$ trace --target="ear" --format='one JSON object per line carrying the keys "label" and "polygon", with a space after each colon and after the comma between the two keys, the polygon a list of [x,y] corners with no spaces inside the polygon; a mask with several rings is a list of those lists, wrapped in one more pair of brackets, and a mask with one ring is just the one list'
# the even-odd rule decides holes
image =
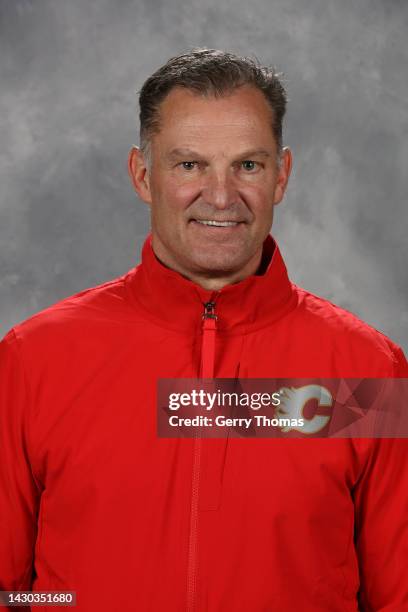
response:
{"label": "ear", "polygon": [[134,145],[133,145],[129,153],[128,160],[128,170],[130,178],[135,190],[141,199],[147,204],[151,204],[151,194],[149,178],[146,160],[144,155],[140,148]]}
{"label": "ear", "polygon": [[275,186],[274,199],[274,204],[280,203],[285,193],[291,171],[292,167],[292,155],[290,150],[287,146],[282,149],[281,155],[280,164],[278,168],[278,172],[277,181]]}

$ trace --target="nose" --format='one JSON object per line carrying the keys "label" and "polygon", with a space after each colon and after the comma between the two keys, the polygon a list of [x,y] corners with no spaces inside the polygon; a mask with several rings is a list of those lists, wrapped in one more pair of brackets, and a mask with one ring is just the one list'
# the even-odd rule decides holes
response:
{"label": "nose", "polygon": [[228,170],[211,170],[207,175],[204,180],[202,191],[202,195],[204,200],[215,208],[222,210],[237,202],[237,191],[234,182],[234,178]]}

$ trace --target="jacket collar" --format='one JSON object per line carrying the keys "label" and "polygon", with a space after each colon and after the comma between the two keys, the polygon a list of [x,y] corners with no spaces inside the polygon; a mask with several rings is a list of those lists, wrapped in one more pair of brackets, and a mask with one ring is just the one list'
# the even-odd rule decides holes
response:
{"label": "jacket collar", "polygon": [[176,331],[193,331],[201,326],[205,302],[216,302],[217,328],[220,332],[240,333],[261,328],[277,320],[296,306],[297,298],[294,287],[289,280],[286,268],[277,245],[270,234],[266,239],[263,246],[264,273],[257,275],[252,275],[235,284],[225,286],[220,291],[210,291],[185,278],[177,272],[164,266],[155,256],[152,246],[152,238],[150,233],[143,244],[141,263],[127,274],[125,278],[126,289],[135,306],[143,312],[143,316],[157,324]]}

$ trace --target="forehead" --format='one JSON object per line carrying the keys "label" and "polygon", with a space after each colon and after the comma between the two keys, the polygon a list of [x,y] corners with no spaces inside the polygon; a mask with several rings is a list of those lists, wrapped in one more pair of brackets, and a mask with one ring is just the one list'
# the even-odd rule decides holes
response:
{"label": "forehead", "polygon": [[273,113],[263,93],[254,87],[244,86],[221,97],[200,95],[185,88],[177,87],[170,91],[159,107],[159,132],[153,137],[162,146],[171,145],[182,140],[187,141],[183,144],[198,142],[211,144],[217,142],[221,142],[225,145],[228,139],[239,140],[244,144],[251,145],[255,139],[258,145],[271,146],[274,142],[272,127]]}

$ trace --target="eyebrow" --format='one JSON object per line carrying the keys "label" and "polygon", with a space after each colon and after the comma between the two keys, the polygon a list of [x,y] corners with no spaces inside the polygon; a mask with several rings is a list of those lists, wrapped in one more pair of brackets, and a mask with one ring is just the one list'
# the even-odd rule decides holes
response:
{"label": "eyebrow", "polygon": [[[167,156],[171,160],[186,157],[200,158],[203,156],[201,154],[191,149],[187,148],[173,148]],[[261,149],[250,149],[243,152],[236,157],[243,159],[250,159],[253,157],[272,157],[271,153],[264,149],[260,148]]]}

